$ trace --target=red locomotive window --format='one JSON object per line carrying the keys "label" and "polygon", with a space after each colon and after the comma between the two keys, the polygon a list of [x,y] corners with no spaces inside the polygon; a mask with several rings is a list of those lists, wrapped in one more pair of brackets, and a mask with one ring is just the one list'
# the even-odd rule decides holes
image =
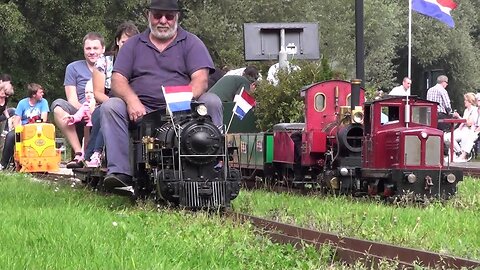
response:
{"label": "red locomotive window", "polygon": [[400,119],[400,114],[399,116],[400,108],[397,106],[389,106],[385,105],[387,106],[382,106],[381,109],[382,114],[381,119],[382,124],[389,124],[398,123]]}
{"label": "red locomotive window", "polygon": [[314,107],[316,111],[321,112],[325,110],[326,99],[324,94],[320,93],[319,93],[315,95],[314,100]]}
{"label": "red locomotive window", "polygon": [[431,117],[432,119],[431,111],[431,107],[427,106],[415,106],[413,107],[412,108],[412,119],[411,119],[413,123],[416,123],[429,126],[431,125]]}

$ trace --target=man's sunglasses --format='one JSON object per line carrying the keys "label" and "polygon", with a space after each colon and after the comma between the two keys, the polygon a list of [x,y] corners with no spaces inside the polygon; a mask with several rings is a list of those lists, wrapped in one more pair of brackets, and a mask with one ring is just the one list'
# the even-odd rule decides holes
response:
{"label": "man's sunglasses", "polygon": [[170,21],[174,19],[176,15],[176,13],[170,13],[156,12],[152,12],[151,10],[151,13],[154,19],[159,20],[163,18],[161,17],[165,17],[165,18]]}

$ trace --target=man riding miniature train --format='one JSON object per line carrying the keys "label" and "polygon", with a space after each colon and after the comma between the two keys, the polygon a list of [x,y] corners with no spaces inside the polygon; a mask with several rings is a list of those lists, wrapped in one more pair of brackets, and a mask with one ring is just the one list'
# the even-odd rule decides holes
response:
{"label": "man riding miniature train", "polygon": [[204,103],[215,125],[219,126],[223,124],[222,104],[219,98],[211,93],[205,93],[208,86],[208,75],[214,71],[213,62],[204,43],[195,35],[186,31],[178,25],[180,10],[177,0],[152,0],[146,12],[149,27],[146,31],[129,39],[119,52],[114,67],[112,78],[112,91],[116,97],[109,99],[102,104],[101,125],[104,133],[107,158],[108,174],[104,181],[105,188],[112,190],[118,187],[132,186],[132,170],[129,160],[129,124],[139,122],[144,115],[165,105],[165,100],[161,86],[191,85],[194,99]]}

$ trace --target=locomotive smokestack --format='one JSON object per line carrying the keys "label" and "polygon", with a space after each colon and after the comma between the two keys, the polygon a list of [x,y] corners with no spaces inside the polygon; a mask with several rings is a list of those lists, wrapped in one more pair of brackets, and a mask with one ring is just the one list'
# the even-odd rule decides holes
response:
{"label": "locomotive smokestack", "polygon": [[356,108],[354,107],[359,105],[360,93],[360,89],[362,81],[361,79],[352,79],[351,82],[351,109],[352,111]]}

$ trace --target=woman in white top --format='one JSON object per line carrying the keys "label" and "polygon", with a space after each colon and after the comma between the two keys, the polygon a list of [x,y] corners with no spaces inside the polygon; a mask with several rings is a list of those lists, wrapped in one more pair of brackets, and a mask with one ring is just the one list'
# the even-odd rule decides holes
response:
{"label": "woman in white top", "polygon": [[[465,109],[462,118],[467,120],[465,123],[460,124],[460,126],[454,130],[454,149],[455,153],[461,152],[460,156],[453,161],[456,162],[467,162],[466,156],[471,150],[477,137],[475,131],[478,118],[478,109],[476,105],[477,101],[474,93],[465,93],[464,96],[464,101]],[[450,143],[450,132],[444,134],[444,140],[447,145],[451,144]],[[454,112],[453,116],[456,118],[460,118],[458,113]]]}

